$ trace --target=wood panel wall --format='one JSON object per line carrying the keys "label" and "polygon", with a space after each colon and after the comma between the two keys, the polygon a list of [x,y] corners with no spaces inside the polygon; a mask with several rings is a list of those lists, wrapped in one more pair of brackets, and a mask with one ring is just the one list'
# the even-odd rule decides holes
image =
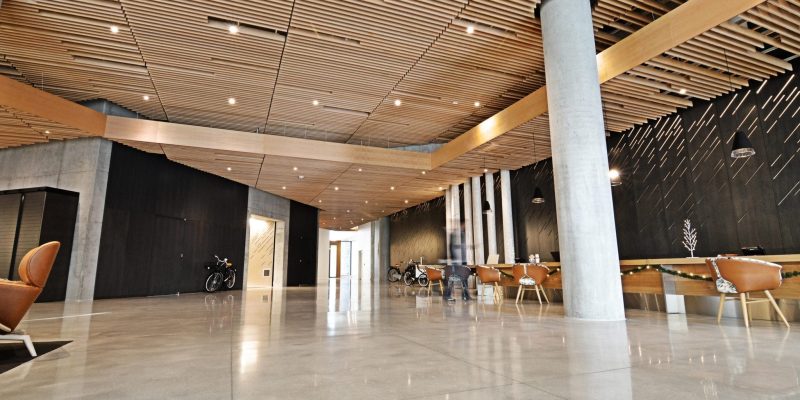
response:
{"label": "wood panel wall", "polygon": [[241,288],[244,253],[248,190],[246,186],[169,161],[162,155],[149,154],[114,143],[111,158],[94,298],[126,297],[169,294],[201,291],[208,272],[203,266],[213,259],[213,254],[229,258],[237,269],[237,288]]}

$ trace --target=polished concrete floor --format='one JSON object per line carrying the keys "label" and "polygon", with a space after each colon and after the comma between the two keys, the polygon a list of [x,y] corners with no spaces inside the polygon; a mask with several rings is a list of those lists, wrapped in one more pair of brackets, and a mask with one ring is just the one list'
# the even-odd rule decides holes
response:
{"label": "polished concrete floor", "polygon": [[440,296],[429,296],[427,290],[335,281],[331,286],[109,300],[78,304],[36,304],[22,326],[38,340],[71,339],[73,343],[0,375],[0,399],[467,399],[721,399],[800,398],[800,331],[788,330],[775,322],[757,321],[749,331],[732,318],[719,325],[710,317],[628,310],[626,323],[600,323],[564,319],[561,305],[541,306],[533,299],[518,307],[511,300],[499,305],[470,302],[443,303]]}

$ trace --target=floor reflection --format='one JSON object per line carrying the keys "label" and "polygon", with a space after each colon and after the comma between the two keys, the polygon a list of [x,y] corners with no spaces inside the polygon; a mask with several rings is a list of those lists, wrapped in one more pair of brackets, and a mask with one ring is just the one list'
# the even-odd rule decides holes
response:
{"label": "floor reflection", "polygon": [[495,303],[491,298],[446,302],[438,290],[336,278],[316,288],[266,289],[76,303],[37,303],[22,326],[38,340],[70,339],[75,342],[0,376],[0,398],[27,399],[54,398],[335,398],[546,398],[647,399],[800,398],[800,343],[798,334],[767,321],[757,321],[749,331],[733,319],[718,325],[712,317],[629,310],[627,322],[590,322],[566,319],[559,303],[539,305],[535,300]]}

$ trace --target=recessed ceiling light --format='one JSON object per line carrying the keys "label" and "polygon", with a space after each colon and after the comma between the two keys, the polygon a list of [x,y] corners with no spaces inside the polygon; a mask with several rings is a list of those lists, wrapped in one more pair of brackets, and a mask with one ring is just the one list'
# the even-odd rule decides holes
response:
{"label": "recessed ceiling light", "polygon": [[364,221],[364,218],[361,218],[361,221]]}
{"label": "recessed ceiling light", "polygon": [[386,211],[385,210],[381,210],[382,213]]}
{"label": "recessed ceiling light", "polygon": [[149,101],[150,99],[149,95],[143,95],[143,100],[145,101]]}
{"label": "recessed ceiling light", "polygon": [[228,98],[228,104],[231,105],[235,105],[236,103],[236,99],[232,97],[230,98]]}
{"label": "recessed ceiling light", "polygon": [[313,101],[312,99],[312,104],[313,106],[317,106],[319,105],[319,101],[315,99]]}
{"label": "recessed ceiling light", "polygon": [[334,187],[335,192],[336,191],[340,190],[339,189],[338,185],[337,187]]}
{"label": "recessed ceiling light", "polygon": [[421,174],[424,175],[426,174],[426,171],[422,170],[424,171],[421,171]]}
{"label": "recessed ceiling light", "polygon": [[226,169],[227,171],[231,171],[233,169],[231,167],[227,167]]}
{"label": "recessed ceiling light", "polygon": [[228,32],[232,34],[237,34],[239,31],[239,27],[236,25],[231,24],[231,25],[228,26]]}
{"label": "recessed ceiling light", "polygon": [[335,220],[338,218],[336,217],[332,218]]}
{"label": "recessed ceiling light", "polygon": [[294,166],[293,169],[293,171],[297,171],[298,169],[298,167]]}
{"label": "recessed ceiling light", "polygon": [[470,25],[472,24],[468,25],[467,24],[466,31],[469,35],[470,34],[474,33],[475,29],[474,25]]}
{"label": "recessed ceiling light", "polygon": [[346,210],[347,213],[350,213],[350,210]]}
{"label": "recessed ceiling light", "polygon": [[362,172],[362,168],[358,168],[358,172]]}
{"label": "recessed ceiling light", "polygon": [[473,103],[474,107],[480,107],[481,105],[482,104],[478,101],[476,101]]}
{"label": "recessed ceiling light", "polygon": [[368,204],[368,200],[363,201],[366,203],[364,204]]}
{"label": "recessed ceiling light", "polygon": [[394,105],[396,106],[400,106],[402,103],[403,102],[399,99],[395,99],[394,101]]}
{"label": "recessed ceiling light", "polygon": [[45,130],[45,134],[50,134],[50,131],[49,130]]}
{"label": "recessed ceiling light", "polygon": [[441,186],[439,187],[438,188],[439,191],[441,191],[445,189]]}
{"label": "recessed ceiling light", "polygon": [[298,178],[302,180],[303,178],[304,180],[304,176],[303,175],[299,175]]}
{"label": "recessed ceiling light", "polygon": [[408,200],[404,200],[404,203],[407,204],[410,202]]}
{"label": "recessed ceiling light", "polygon": [[452,102],[453,105],[458,105],[459,103],[459,102],[455,100],[453,101]]}
{"label": "recessed ceiling light", "polygon": [[111,25],[113,26],[110,26],[110,32],[114,34],[117,34],[119,31],[119,27],[115,25]]}
{"label": "recessed ceiling light", "polygon": [[395,188],[396,187],[392,186],[391,185],[390,190],[395,190]]}
{"label": "recessed ceiling light", "polygon": [[679,91],[679,93],[683,95],[687,93],[687,90],[685,88],[681,88]]}
{"label": "recessed ceiling light", "polygon": [[286,186],[282,186],[282,189],[285,190],[286,190],[287,187]]}
{"label": "recessed ceiling light", "polygon": [[483,171],[484,173],[488,173],[489,172],[488,168],[484,168]]}
{"label": "recessed ceiling light", "polygon": [[320,203],[322,203],[322,200],[320,199],[317,201]]}

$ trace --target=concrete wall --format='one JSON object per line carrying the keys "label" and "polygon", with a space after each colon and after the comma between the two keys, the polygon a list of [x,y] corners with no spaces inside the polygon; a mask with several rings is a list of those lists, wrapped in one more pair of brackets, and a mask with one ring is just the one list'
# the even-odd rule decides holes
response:
{"label": "concrete wall", "polygon": [[[275,248],[275,263],[273,267],[273,287],[284,287],[286,284],[286,273],[288,262],[288,245],[290,213],[290,200],[250,187],[248,195],[248,219],[253,215],[265,217],[283,222],[283,224],[278,224],[276,231],[276,244],[283,242],[282,248]],[[245,249],[245,260],[249,259],[249,241],[247,239]],[[247,276],[248,266],[248,262],[246,260],[244,266],[245,270],[244,276]],[[250,238],[250,224],[247,224],[247,233],[246,237]]]}
{"label": "concrete wall", "polygon": [[330,251],[330,231],[326,229],[319,229],[318,240],[317,272],[317,285],[327,285],[329,282],[329,273]]}
{"label": "concrete wall", "polygon": [[16,148],[0,150],[0,190],[4,190],[47,186],[72,191],[79,193],[79,202],[70,267],[66,300],[93,300],[98,255],[112,143],[98,137],[65,141],[59,141]]}

